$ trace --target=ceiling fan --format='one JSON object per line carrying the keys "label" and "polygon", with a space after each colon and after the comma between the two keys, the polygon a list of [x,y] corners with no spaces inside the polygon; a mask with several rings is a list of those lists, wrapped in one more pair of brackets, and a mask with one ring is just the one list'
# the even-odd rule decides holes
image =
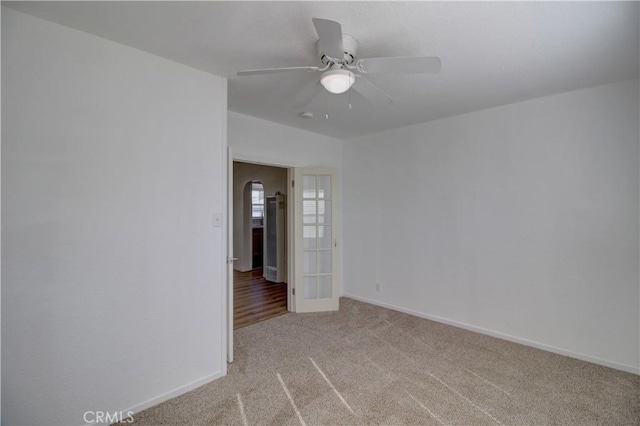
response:
{"label": "ceiling fan", "polygon": [[392,103],[392,98],[366,78],[362,74],[390,73],[427,74],[438,73],[441,68],[441,61],[439,57],[395,57],[367,58],[359,59],[357,55],[358,43],[357,39],[347,34],[343,34],[341,24],[335,21],[325,19],[313,18],[313,23],[318,34],[317,53],[323,66],[306,66],[250,70],[238,71],[237,76],[249,76],[254,75],[301,71],[322,73],[319,81],[303,89],[292,106],[296,108],[305,108],[323,88],[330,93],[338,94],[346,92],[350,89],[358,93],[372,103],[382,106]]}

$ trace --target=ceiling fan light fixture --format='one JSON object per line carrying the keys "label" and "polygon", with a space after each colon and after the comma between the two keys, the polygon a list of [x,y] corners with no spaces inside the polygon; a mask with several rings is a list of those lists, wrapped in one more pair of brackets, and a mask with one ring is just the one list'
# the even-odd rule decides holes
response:
{"label": "ceiling fan light fixture", "polygon": [[322,75],[320,82],[325,89],[331,93],[338,94],[344,93],[352,86],[355,81],[355,76],[353,72],[341,69],[329,70]]}

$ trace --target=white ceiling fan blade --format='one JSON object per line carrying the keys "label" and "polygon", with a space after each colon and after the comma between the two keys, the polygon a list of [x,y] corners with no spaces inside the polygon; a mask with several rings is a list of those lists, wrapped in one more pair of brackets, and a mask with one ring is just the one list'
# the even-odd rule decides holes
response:
{"label": "white ceiling fan blade", "polygon": [[323,90],[323,87],[318,80],[315,84],[309,85],[302,89],[296,97],[292,105],[293,108],[304,108],[309,105],[318,93]]}
{"label": "white ceiling fan blade", "polygon": [[363,59],[358,62],[358,68],[361,72],[368,73],[399,73],[426,74],[439,73],[441,69],[441,59],[438,57],[384,57],[382,58],[377,58]]}
{"label": "white ceiling fan blade", "polygon": [[320,68],[313,66],[305,66],[301,67],[295,67],[277,68],[263,69],[249,70],[245,70],[237,72],[237,76],[245,76],[267,74],[280,73],[284,72],[299,71],[316,71]]}
{"label": "white ceiling fan blade", "polygon": [[343,39],[341,24],[335,21],[317,18],[312,19],[318,35],[320,49],[329,57],[342,60],[344,56]]}
{"label": "white ceiling fan blade", "polygon": [[366,99],[376,105],[382,107],[387,106],[393,103],[393,99],[378,87],[371,82],[367,79],[361,76],[356,76],[356,79],[351,89],[355,91],[361,95]]}

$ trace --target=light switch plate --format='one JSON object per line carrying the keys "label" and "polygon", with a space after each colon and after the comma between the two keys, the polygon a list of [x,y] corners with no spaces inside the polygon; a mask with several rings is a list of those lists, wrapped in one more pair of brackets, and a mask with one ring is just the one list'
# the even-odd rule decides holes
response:
{"label": "light switch plate", "polygon": [[213,227],[220,228],[218,227],[222,227],[222,214],[219,212],[214,212],[213,215]]}

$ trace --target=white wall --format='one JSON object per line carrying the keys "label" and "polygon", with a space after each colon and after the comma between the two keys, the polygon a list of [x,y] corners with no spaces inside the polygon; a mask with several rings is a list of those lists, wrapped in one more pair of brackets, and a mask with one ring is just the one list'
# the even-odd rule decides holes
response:
{"label": "white wall", "polygon": [[[367,136],[345,142],[343,170],[345,257],[345,292],[358,297],[586,359],[630,371],[639,372],[639,132],[638,79],[543,98]],[[375,292],[376,281],[382,284],[381,292]]]}
{"label": "white wall", "polygon": [[234,159],[290,167],[327,167],[340,168],[341,164],[343,141],[272,122],[229,111],[228,118],[228,144],[232,147]]}
{"label": "white wall", "polygon": [[[246,185],[253,180],[262,182],[266,197],[279,192],[287,196],[287,169],[240,162],[234,162],[233,179],[233,228],[234,257],[239,258],[234,264],[234,268],[240,271],[247,271],[252,269],[252,238],[250,217],[251,213],[251,203],[245,203],[243,193]],[[250,219],[245,221],[245,217]]]}
{"label": "white wall", "polygon": [[222,303],[222,228],[212,228],[212,212],[223,212],[223,139],[226,92],[226,80],[112,42],[3,8],[2,13],[2,362],[2,424],[83,424],[86,410],[113,411],[144,407],[225,373]]}

